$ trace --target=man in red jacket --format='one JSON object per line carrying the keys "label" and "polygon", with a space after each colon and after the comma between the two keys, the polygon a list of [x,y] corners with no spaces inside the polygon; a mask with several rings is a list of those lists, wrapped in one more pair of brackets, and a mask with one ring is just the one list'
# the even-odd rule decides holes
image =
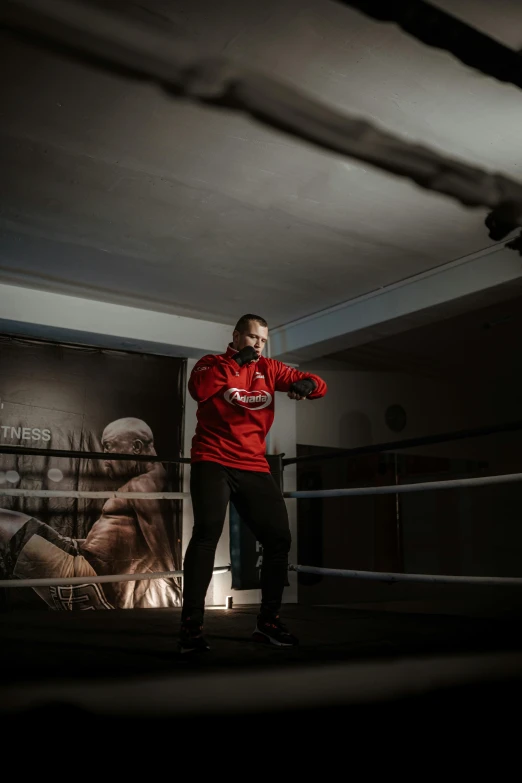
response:
{"label": "man in red jacket", "polygon": [[194,528],[184,561],[183,603],[179,646],[180,652],[201,652],[210,649],[203,635],[204,602],[213,571],[215,552],[223,527],[229,501],[233,502],[239,513],[263,547],[261,578],[262,600],[253,639],[283,647],[297,645],[297,640],[280,621],[279,612],[288,569],[288,556],[291,540],[286,504],[279,487],[271,475],[265,455],[265,439],[273,422],[275,391],[286,392],[291,399],[297,400],[321,398],[326,392],[326,383],[317,376],[301,372],[275,360],[262,356],[268,337],[268,325],[264,319],[254,314],[246,314],[240,318],[233,333],[233,340],[223,355],[206,355],[193,367],[188,386],[190,394],[198,403],[196,432],[192,442],[190,487],[194,516]]}

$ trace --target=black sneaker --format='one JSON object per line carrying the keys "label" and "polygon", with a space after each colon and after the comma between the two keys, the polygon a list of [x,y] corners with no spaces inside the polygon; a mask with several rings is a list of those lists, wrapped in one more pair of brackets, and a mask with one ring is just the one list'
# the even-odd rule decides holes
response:
{"label": "black sneaker", "polygon": [[264,616],[260,614],[257,618],[256,628],[252,635],[254,641],[266,644],[271,644],[281,647],[291,647],[299,645],[298,639],[290,633],[288,629],[280,620],[278,615],[270,617]]}
{"label": "black sneaker", "polygon": [[179,652],[183,654],[195,653],[204,653],[211,649],[203,634],[201,625],[196,625],[186,621],[181,624],[178,646]]}

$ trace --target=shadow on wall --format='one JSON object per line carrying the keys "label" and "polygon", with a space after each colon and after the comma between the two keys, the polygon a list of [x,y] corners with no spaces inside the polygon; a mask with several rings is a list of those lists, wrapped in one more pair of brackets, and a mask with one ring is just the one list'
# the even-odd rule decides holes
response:
{"label": "shadow on wall", "polygon": [[342,448],[350,448],[354,447],[372,445],[373,443],[372,423],[368,415],[360,411],[351,411],[342,415],[340,419],[339,426],[340,430],[339,435],[339,440]]}

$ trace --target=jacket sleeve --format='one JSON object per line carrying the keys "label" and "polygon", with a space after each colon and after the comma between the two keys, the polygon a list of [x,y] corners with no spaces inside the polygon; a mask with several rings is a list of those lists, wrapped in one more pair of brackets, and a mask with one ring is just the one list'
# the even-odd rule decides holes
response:
{"label": "jacket sleeve", "polygon": [[284,392],[288,392],[292,383],[298,380],[308,378],[313,380],[316,384],[316,388],[308,397],[308,399],[318,399],[324,396],[327,391],[327,386],[324,380],[318,376],[310,373],[305,373],[290,367],[279,361],[273,359],[274,371],[274,387],[276,391]]}
{"label": "jacket sleeve", "polygon": [[238,369],[238,365],[232,360],[227,357],[208,355],[198,361],[194,367],[191,373],[188,384],[189,392],[193,399],[201,403],[212,397],[226,385],[235,381]]}

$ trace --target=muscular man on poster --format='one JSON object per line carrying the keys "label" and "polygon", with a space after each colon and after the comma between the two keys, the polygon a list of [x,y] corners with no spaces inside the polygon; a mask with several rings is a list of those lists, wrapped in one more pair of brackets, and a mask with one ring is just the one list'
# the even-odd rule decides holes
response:
{"label": "muscular man on poster", "polygon": [[[158,572],[176,570],[175,543],[168,537],[173,518],[165,510],[166,501],[127,498],[110,498],[105,502],[100,516],[84,539],[74,539],[63,536],[49,526],[23,513],[0,509],[0,567],[4,574],[19,578],[86,576],[85,586],[33,588],[53,609],[89,609],[138,608],[180,605],[180,586],[175,578],[96,584],[89,584],[88,577],[95,575]],[[106,460],[103,464],[108,476],[121,482],[120,492],[160,492],[166,489],[166,471],[160,463],[141,460]],[[104,452],[156,456],[152,432],[145,422],[134,418],[124,418],[113,422],[106,427],[101,438]]]}

